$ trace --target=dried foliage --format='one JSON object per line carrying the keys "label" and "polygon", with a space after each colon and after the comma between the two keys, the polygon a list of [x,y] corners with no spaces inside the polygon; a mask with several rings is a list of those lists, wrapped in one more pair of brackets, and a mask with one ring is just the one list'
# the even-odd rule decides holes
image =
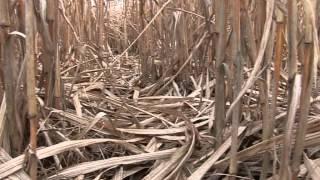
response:
{"label": "dried foliage", "polygon": [[111,1],[101,0],[0,0],[0,87],[0,179],[132,179],[155,180],[172,179],[176,180],[217,179],[320,179],[320,108],[319,53],[320,3],[316,0],[259,0],[255,1],[245,0],[115,0]]}

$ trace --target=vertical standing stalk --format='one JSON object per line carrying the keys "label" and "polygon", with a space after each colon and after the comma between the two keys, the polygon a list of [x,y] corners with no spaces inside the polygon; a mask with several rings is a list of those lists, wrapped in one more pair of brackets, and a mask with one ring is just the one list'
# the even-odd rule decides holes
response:
{"label": "vertical standing stalk", "polygon": [[[255,39],[257,44],[260,44],[262,39],[263,33],[263,29],[266,18],[266,2],[262,0],[258,0],[257,2],[255,12],[256,10],[255,16],[256,14],[255,25]],[[259,95],[259,103],[261,111],[263,121],[263,125],[265,125],[268,120],[268,100],[267,102],[268,92],[267,83],[265,80],[261,80],[257,82],[259,87],[260,92]],[[264,156],[262,166],[262,171],[260,175],[260,179],[265,179],[267,172],[270,168],[269,163],[269,156],[268,151]],[[265,65],[266,61],[265,56],[264,54],[262,66],[263,65]],[[263,72],[262,77],[265,78],[266,76],[266,72],[267,71]],[[263,131],[264,135],[266,130],[264,126]]]}
{"label": "vertical standing stalk", "polygon": [[[294,145],[292,163],[292,168],[293,172],[292,175],[292,179],[296,179],[298,173],[304,147],[305,142],[305,138],[307,126],[307,122],[310,106],[310,101],[312,86],[312,77],[314,69],[313,46],[314,37],[313,35],[312,20],[313,22],[312,15],[313,12],[306,12],[305,17],[305,29],[304,38],[305,48],[302,73],[302,89],[300,101],[300,114],[297,131],[295,144]],[[304,9],[309,10],[307,2],[304,2]]]}
{"label": "vertical standing stalk", "polygon": [[52,35],[53,35],[55,31],[54,26],[54,18],[53,5],[54,1],[48,1],[48,4],[46,1],[42,1],[36,0],[38,1],[34,1],[36,16],[36,20],[38,31],[41,36],[43,45],[43,52],[41,56],[40,57],[43,66],[42,71],[42,76],[40,81],[40,85],[42,86],[42,82],[45,89],[45,102],[47,106],[51,106],[53,105],[54,89],[55,76],[54,75],[54,59],[53,61],[54,53],[54,46],[52,40]]}
{"label": "vertical standing stalk", "polygon": [[[276,114],[276,108],[278,92],[280,78],[282,55],[283,42],[284,40],[283,33],[285,25],[284,24],[284,17],[282,13],[278,8],[276,11],[277,28],[276,33],[277,36],[276,45],[275,59],[274,66],[273,85],[272,94],[270,119],[272,123],[273,128]],[[286,173],[285,175],[286,170],[287,159],[284,154],[281,164],[280,173],[280,177],[286,177]],[[290,151],[286,153],[290,154]],[[290,107],[288,107],[289,111]]]}
{"label": "vertical standing stalk", "polygon": [[98,46],[98,57],[101,64],[102,62],[102,58],[103,46],[104,34],[102,33],[104,33],[103,29],[104,31],[104,2],[103,0],[99,0],[98,3],[98,24],[97,22],[98,28],[98,40],[97,38],[98,44],[97,42]]}
{"label": "vertical standing stalk", "polygon": [[256,10],[255,29],[255,35],[257,44],[260,44],[264,29],[264,25],[266,18],[266,4],[265,0],[257,0],[256,3],[256,7],[255,12]]}
{"label": "vertical standing stalk", "polygon": [[48,1],[47,19],[48,21],[51,39],[52,39],[52,58],[49,59],[55,62],[51,64],[54,65],[51,70],[53,84],[54,86],[54,90],[52,91],[54,98],[53,105],[58,109],[62,109],[62,90],[61,83],[60,70],[59,65],[60,67],[59,48],[58,42],[59,34],[59,1]]}
{"label": "vertical standing stalk", "polygon": [[[265,102],[268,110],[267,111],[264,115],[263,118],[263,140],[267,140],[271,138],[273,133],[275,116],[276,110],[276,106],[278,91],[280,77],[281,65],[281,59],[283,43],[284,38],[283,35],[284,25],[283,23],[284,19],[283,15],[278,8],[275,10],[276,14],[276,22],[277,20],[276,29],[276,42],[274,62],[274,72],[272,88],[272,96],[270,108],[269,110],[268,106],[269,108],[268,101],[268,91],[266,91],[266,98]],[[266,179],[268,172],[270,172],[271,168],[270,169],[271,161],[270,163],[271,158],[270,154],[271,153],[267,152],[264,154],[263,161],[263,167],[260,179]],[[266,75],[264,78],[267,79]]]}
{"label": "vertical standing stalk", "polygon": [[217,26],[218,40],[216,46],[216,59],[215,70],[216,76],[215,97],[216,101],[215,108],[215,120],[214,135],[216,139],[216,148],[219,147],[222,142],[223,136],[223,131],[225,123],[224,124],[225,114],[225,91],[224,78],[223,65],[225,49],[225,27],[226,22],[225,13],[225,1],[216,1],[216,9],[217,15],[216,13],[217,21]]}
{"label": "vertical standing stalk", "polygon": [[9,1],[3,0],[1,0],[0,3],[0,28],[6,27],[10,26],[10,22],[9,7]]}
{"label": "vertical standing stalk", "polygon": [[311,43],[307,43],[305,47],[305,52],[303,72],[302,86],[302,90],[300,102],[300,116],[298,126],[298,131],[296,135],[296,141],[294,147],[293,159],[292,161],[293,177],[296,177],[298,172],[299,172],[299,167],[301,160],[302,154],[304,147],[304,143],[307,125],[307,120],[309,112],[310,104],[310,100],[312,85],[312,70],[313,72],[312,63],[313,65],[312,50],[313,46]]}
{"label": "vertical standing stalk", "polygon": [[26,78],[27,84],[26,90],[27,92],[28,118],[30,122],[30,145],[29,149],[30,161],[30,168],[29,170],[30,176],[33,180],[37,179],[37,159],[36,155],[37,141],[37,131],[38,123],[36,98],[35,89],[36,85],[35,74],[35,59],[34,54],[35,52],[34,47],[35,43],[35,39],[34,34],[35,36],[34,18],[35,20],[34,11],[34,7],[33,0],[27,0],[25,8],[26,8],[26,30],[25,28],[26,36],[26,52],[25,56],[26,60]]}
{"label": "vertical standing stalk", "polygon": [[292,86],[294,75],[296,74],[297,70],[297,43],[298,45],[297,38],[297,33],[298,29],[297,24],[297,0],[288,0],[287,4],[288,12],[288,24],[288,73],[288,89],[289,93],[288,98],[288,104],[290,104]]}
{"label": "vertical standing stalk", "polygon": [[[146,36],[144,34],[139,41],[138,43],[138,47],[140,55],[142,56],[140,62],[141,66],[141,70],[142,78],[141,77],[142,84],[146,84],[147,79],[148,80],[147,67],[146,49],[144,48],[144,44],[146,40]],[[145,28],[145,8],[145,3],[147,3],[143,0],[139,0],[138,5],[139,19],[140,23],[139,21],[140,32],[141,31]]]}
{"label": "vertical standing stalk", "polygon": [[8,131],[4,131],[7,137],[7,141],[10,142],[6,148],[10,154],[15,156],[21,152],[21,147],[23,139],[23,129],[24,129],[21,125],[17,115],[17,110],[15,102],[17,92],[14,91],[16,86],[16,77],[15,70],[16,68],[15,63],[14,52],[12,48],[14,44],[13,38],[8,35],[11,26],[9,10],[9,1],[0,1],[0,53],[2,80],[4,84],[4,88],[6,92],[6,102],[7,106],[6,113],[6,118],[5,129]]}
{"label": "vertical standing stalk", "polygon": [[[123,47],[127,47],[128,45],[128,30],[127,26],[128,22],[127,24],[128,18],[128,8],[130,4],[128,0],[124,0],[124,25],[123,24],[124,28],[124,40]],[[127,60],[129,56],[128,57],[128,53],[127,51],[125,55],[126,59]]]}
{"label": "vertical standing stalk", "polygon": [[[233,20],[232,24],[233,30],[233,45],[232,49],[233,65],[234,69],[233,74],[233,94],[234,98],[236,98],[241,89],[241,68],[242,70],[241,63],[242,59],[241,50],[241,43],[240,16],[240,4],[241,6],[240,0],[233,0],[232,7],[233,11]],[[232,137],[231,152],[230,167],[229,171],[231,175],[236,175],[237,173],[237,151],[239,146],[238,143],[238,132],[240,117],[241,106],[241,102],[238,102],[235,107],[232,116]],[[235,180],[235,177],[230,178]],[[241,3],[244,4],[244,2]]]}
{"label": "vertical standing stalk", "polygon": [[[264,58],[265,51],[269,41],[272,27],[272,20],[274,9],[274,0],[271,0],[267,1],[267,17],[266,22],[264,26],[264,31],[260,45],[260,49],[259,49],[255,63],[252,71],[248,79],[241,90],[238,95],[233,101],[230,106],[226,114],[226,119],[229,119],[236,104],[240,101],[242,97],[246,92],[253,84],[257,78],[256,79],[259,70]],[[272,50],[271,48],[268,50]]]}
{"label": "vertical standing stalk", "polygon": [[59,1],[54,1],[54,8],[53,6],[54,11],[54,15],[55,19],[54,24],[54,31],[55,29],[53,36],[54,51],[55,69],[55,78],[54,94],[55,100],[54,104],[57,109],[62,109],[63,107],[63,100],[62,96],[63,92],[63,86],[61,83],[61,76],[60,65],[59,44],[58,42],[60,34],[59,32],[60,26],[59,27],[60,22],[59,10]]}

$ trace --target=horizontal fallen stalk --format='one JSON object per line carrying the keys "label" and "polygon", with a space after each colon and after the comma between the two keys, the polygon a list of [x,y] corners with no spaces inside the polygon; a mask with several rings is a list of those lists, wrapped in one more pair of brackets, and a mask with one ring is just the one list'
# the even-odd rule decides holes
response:
{"label": "horizontal fallen stalk", "polygon": [[[172,134],[181,133],[185,132],[186,128],[184,127],[180,127],[182,128],[178,128],[160,129],[131,129],[117,128],[118,131],[132,134],[145,135],[163,135]],[[194,125],[196,128],[201,127],[209,123],[208,119],[207,121],[202,122]]]}
{"label": "horizontal fallen stalk", "polygon": [[[27,173],[25,171],[21,170],[17,172],[13,175],[11,175],[7,178],[10,179],[18,179],[27,180],[31,180]],[[0,164],[4,163],[12,159],[10,156],[4,149],[0,148]]]}
{"label": "horizontal fallen stalk", "polygon": [[[138,138],[130,140],[124,141],[112,139],[92,139],[80,140],[68,141],[53,145],[53,146],[48,147],[37,150],[37,157],[39,160],[42,159],[61,153],[75,148],[78,148],[95,144],[100,143],[104,143],[108,142],[121,144],[122,143],[137,142],[143,139],[141,138]],[[23,167],[24,162],[25,158],[25,155],[21,155],[4,163],[0,165],[0,179],[2,179],[22,169]]]}
{"label": "horizontal fallen stalk", "polygon": [[99,170],[112,167],[114,166],[128,164],[133,164],[145,161],[156,160],[161,159],[168,158],[176,151],[176,147],[172,149],[161,151],[148,153],[138,154],[140,155],[135,155],[120,157],[115,157],[103,160],[99,160],[95,161],[82,163],[70,168],[63,170],[52,176],[47,179],[54,180],[52,179],[71,178],[80,175],[81,175],[93,172]]}

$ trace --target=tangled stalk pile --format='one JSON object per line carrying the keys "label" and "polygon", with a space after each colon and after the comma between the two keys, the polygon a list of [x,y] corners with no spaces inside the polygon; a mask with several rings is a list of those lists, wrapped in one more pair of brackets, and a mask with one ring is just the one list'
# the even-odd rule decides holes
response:
{"label": "tangled stalk pile", "polygon": [[265,1],[233,0],[188,0],[116,0],[112,1],[62,0],[57,1],[19,0],[1,0],[0,5],[0,39],[1,79],[0,135],[0,179],[141,179],[148,180],[179,179],[275,179],[320,178],[320,135],[319,52],[320,2],[313,0],[271,0]]}

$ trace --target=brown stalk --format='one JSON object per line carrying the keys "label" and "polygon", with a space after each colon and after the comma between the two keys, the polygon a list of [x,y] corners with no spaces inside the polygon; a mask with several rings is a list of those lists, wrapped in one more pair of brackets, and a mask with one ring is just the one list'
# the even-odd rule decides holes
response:
{"label": "brown stalk", "polygon": [[[11,22],[10,21],[9,6],[9,2],[7,1],[0,1],[0,26],[2,31],[2,28],[10,26]],[[3,43],[2,41],[1,43]]]}
{"label": "brown stalk", "polygon": [[267,17],[265,25],[264,31],[260,45],[260,47],[255,63],[254,67],[247,81],[242,89],[232,103],[229,108],[226,115],[226,119],[229,119],[236,104],[240,101],[242,97],[246,92],[253,84],[259,71],[261,65],[263,61],[263,58],[267,44],[268,42],[271,29],[272,21],[272,17],[274,9],[274,0],[269,0],[271,1],[267,1]]}
{"label": "brown stalk", "polygon": [[37,131],[38,127],[37,106],[35,91],[36,84],[35,79],[35,61],[34,54],[35,50],[34,49],[35,43],[34,39],[35,31],[34,23],[35,19],[34,10],[34,5],[32,0],[28,0],[26,3],[26,30],[26,52],[25,56],[26,60],[26,77],[27,85],[26,92],[27,90],[28,114],[28,118],[30,122],[30,140],[29,159],[30,167],[29,172],[31,179],[36,180],[37,178],[37,166],[38,168],[37,161],[36,151],[37,145]]}
{"label": "brown stalk", "polygon": [[[16,64],[18,60],[14,55],[14,51],[10,49],[15,46],[15,37],[9,35],[6,44],[5,42],[4,53],[4,68],[3,72],[5,73],[4,79],[5,83],[5,89],[8,93],[7,92],[8,116],[8,128],[10,127],[9,131],[9,135],[11,140],[12,152],[14,156],[17,153],[21,153],[22,149],[23,142],[24,130],[25,121],[21,118],[22,112],[19,112],[18,108],[21,103],[21,98],[19,102],[19,94],[21,97],[22,93],[16,90],[16,87],[19,87],[20,83],[18,76],[18,70]],[[23,71],[24,67],[19,70]]]}
{"label": "brown stalk", "polygon": [[292,145],[293,127],[294,126],[296,113],[298,109],[300,93],[301,93],[301,77],[300,75],[296,75],[295,80],[293,86],[292,96],[290,106],[289,104],[288,114],[284,138],[284,146],[282,150],[280,162],[279,178],[282,179],[289,179],[289,174],[291,174],[290,169],[290,161]]}
{"label": "brown stalk", "polygon": [[[237,95],[240,91],[242,82],[241,84],[242,65],[244,65],[240,62],[244,60],[242,59],[241,46],[241,40],[240,19],[241,15],[240,13],[241,1],[239,0],[235,0],[237,1],[233,1],[232,7],[233,15],[233,24],[232,22],[233,30],[233,45],[232,49],[233,57],[233,70],[234,68],[233,77],[233,95],[235,99]],[[232,123],[232,132],[231,136],[232,141],[230,155],[230,163],[229,172],[232,176],[237,174],[237,164],[238,164],[236,155],[238,150],[239,145],[238,134],[238,130],[240,121],[241,107],[241,103],[239,102],[236,106],[233,112]],[[231,177],[230,179],[236,179],[232,177]],[[242,3],[244,3],[243,0]]]}
{"label": "brown stalk", "polygon": [[[284,39],[283,35],[284,27],[284,18],[282,12],[278,9],[276,9],[276,22],[277,20],[276,29],[276,42],[274,62],[274,73],[272,83],[273,81],[272,88],[273,86],[272,92],[272,96],[270,108],[269,113],[268,113],[264,115],[263,126],[263,140],[266,140],[272,137],[274,128],[274,124],[277,107],[277,102],[278,92],[280,77],[281,67],[283,43]],[[262,174],[260,177],[261,179],[265,179],[268,171],[270,171],[270,161],[271,157],[269,152],[268,152],[264,154],[263,169]],[[268,101],[265,102],[268,103]]]}
{"label": "brown stalk", "polygon": [[244,31],[243,36],[245,42],[246,48],[250,61],[251,64],[254,64],[257,56],[257,45],[255,41],[252,24],[250,19],[247,5],[245,7],[245,4],[243,8],[243,12],[241,15],[241,23],[243,31]]}
{"label": "brown stalk", "polygon": [[303,151],[305,142],[305,138],[307,127],[307,122],[306,120],[308,116],[310,107],[310,101],[312,86],[312,80],[314,60],[313,55],[313,36],[311,20],[312,21],[310,14],[307,15],[310,15],[305,18],[306,22],[305,37],[305,50],[304,55],[305,55],[303,63],[302,78],[302,89],[300,103],[300,115],[298,125],[298,131],[296,135],[296,140],[293,151],[293,156],[292,165],[293,173],[292,175],[294,180],[299,170],[299,164],[300,166]]}
{"label": "brown stalk", "polygon": [[223,65],[225,54],[225,48],[226,44],[225,39],[226,15],[226,5],[225,1],[216,1],[216,7],[215,5],[216,10],[217,22],[217,30],[218,40],[216,46],[215,44],[216,49],[216,53],[215,72],[216,80],[215,93],[216,103],[214,107],[215,109],[215,120],[214,122],[215,126],[213,134],[216,139],[216,142],[215,147],[218,148],[221,144],[223,141],[223,130],[225,125],[224,120],[225,122],[225,87]]}
{"label": "brown stalk", "polygon": [[[268,88],[267,75],[267,71],[264,71],[261,76],[264,79],[257,82],[260,90],[259,97],[259,102],[260,108],[262,113],[261,113],[263,121],[263,126],[269,122],[270,122],[269,118],[268,109],[269,108],[268,101]],[[261,43],[263,34],[263,25],[266,21],[266,2],[262,1],[257,1],[257,4],[255,10],[255,17],[256,15],[255,22],[255,41],[259,44]],[[266,153],[263,158],[262,166],[262,170],[260,176],[260,180],[264,180],[270,168],[269,161],[270,161],[270,157],[268,153]],[[272,35],[271,37],[272,32],[270,32],[269,42],[268,42],[263,59],[262,66],[268,65],[267,64],[267,50],[272,42]],[[268,128],[263,127],[263,139],[265,139],[265,132],[268,131]],[[272,24],[271,27],[272,29]]]}
{"label": "brown stalk", "polygon": [[98,33],[97,39],[98,51],[98,57],[101,64],[103,60],[102,57],[103,48],[104,34],[104,13],[105,5],[103,0],[98,0],[98,9],[97,13],[98,21],[97,25]]}
{"label": "brown stalk", "polygon": [[[15,52],[11,49],[13,48],[17,39],[13,36],[9,35],[11,25],[9,7],[9,1],[1,1],[0,4],[0,51],[0,56],[2,68],[1,69],[1,82],[4,83],[3,87],[6,92],[7,116],[5,126],[7,137],[1,140],[6,149],[12,155],[16,155],[22,152],[23,132],[23,127],[19,118],[20,114],[18,113],[15,99],[19,93],[14,91],[15,90],[16,82],[17,71],[18,71],[16,64],[18,59],[14,55]],[[7,139],[9,146],[5,145],[4,140]]]}
{"label": "brown stalk", "polygon": [[66,12],[63,1],[61,0],[59,0],[59,5],[60,3],[61,7],[60,11],[63,17],[67,24],[71,29],[74,37],[77,43],[80,43],[80,38],[76,30],[75,29],[75,28],[71,23],[69,19],[66,14]]}
{"label": "brown stalk", "polygon": [[289,97],[288,101],[290,105],[291,92],[294,75],[296,74],[297,70],[297,52],[298,54],[297,47],[298,43],[297,38],[298,27],[297,22],[298,24],[297,0],[288,0],[287,4],[288,14],[287,18],[288,32],[288,81],[288,87]]}
{"label": "brown stalk", "polygon": [[[282,13],[279,9],[276,9],[276,19],[277,23],[276,36],[277,34],[276,47],[275,56],[274,67],[273,84],[271,105],[270,116],[270,122],[265,131],[267,131],[266,134],[266,138],[270,138],[271,137],[274,126],[277,107],[277,101],[280,78],[281,69],[282,55],[283,49],[284,35],[283,37],[285,24],[284,23],[284,17]],[[285,127],[287,127],[286,134],[287,132],[290,136],[291,130],[291,124],[289,124]],[[287,124],[288,123],[292,123],[292,117],[288,118]],[[285,161],[289,159],[285,159],[287,154],[284,154],[282,160]],[[294,106],[290,108],[296,108],[296,104],[291,104],[288,106]],[[295,112],[291,112],[296,110],[297,109],[292,109],[292,111],[289,107],[291,113],[295,114]],[[286,167],[285,164],[287,163],[283,162],[282,162],[284,166],[282,167]],[[280,170],[280,174],[285,171]],[[286,147],[286,145],[290,147],[289,144],[285,144]],[[297,90],[294,92],[296,93],[300,93],[301,92],[296,92]],[[288,142],[286,143],[290,143],[292,142]],[[289,110],[288,113],[289,115]]]}
{"label": "brown stalk", "polygon": [[52,7],[54,15],[53,32],[54,32],[52,35],[53,39],[54,49],[55,73],[55,78],[54,95],[55,99],[54,104],[57,109],[63,109],[63,104],[64,106],[63,99],[63,95],[64,93],[63,88],[63,84],[61,78],[61,74],[60,63],[61,65],[60,54],[61,54],[59,46],[60,32],[59,30],[61,26],[60,25],[60,20],[59,5],[59,1],[54,1],[53,7]]}
{"label": "brown stalk", "polygon": [[62,96],[62,92],[60,72],[60,61],[59,54],[60,56],[58,40],[59,40],[60,33],[59,28],[60,30],[59,22],[60,24],[59,15],[59,1],[48,1],[47,18],[48,23],[50,32],[50,36],[52,40],[52,52],[53,50],[52,57],[52,61],[54,62],[51,71],[53,72],[47,72],[51,74],[52,74],[52,82],[54,86],[53,88],[54,88],[52,92],[54,98],[53,101],[53,105],[58,109],[62,109],[63,103]]}

